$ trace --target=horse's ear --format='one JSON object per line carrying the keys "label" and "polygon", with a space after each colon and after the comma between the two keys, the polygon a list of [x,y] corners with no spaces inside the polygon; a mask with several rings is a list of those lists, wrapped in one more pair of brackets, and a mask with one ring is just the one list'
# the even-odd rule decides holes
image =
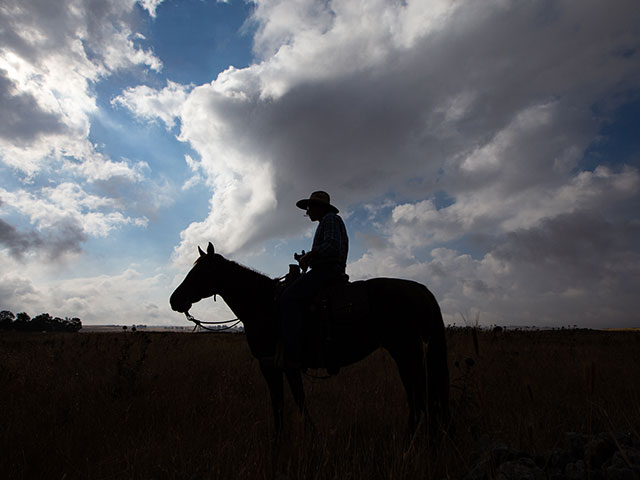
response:
{"label": "horse's ear", "polygon": [[209,241],[207,249],[207,253],[212,256],[214,255],[214,247],[212,243],[210,242]]}
{"label": "horse's ear", "polygon": [[204,251],[202,251],[202,250],[198,245],[198,251],[201,257],[205,256],[206,255]]}

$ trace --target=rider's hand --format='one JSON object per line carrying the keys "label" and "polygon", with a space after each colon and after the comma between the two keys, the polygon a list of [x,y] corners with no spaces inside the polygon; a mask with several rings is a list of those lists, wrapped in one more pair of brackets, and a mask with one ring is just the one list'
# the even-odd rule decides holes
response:
{"label": "rider's hand", "polygon": [[309,266],[312,258],[312,252],[308,252],[300,257],[298,260],[300,267],[304,270],[308,269]]}

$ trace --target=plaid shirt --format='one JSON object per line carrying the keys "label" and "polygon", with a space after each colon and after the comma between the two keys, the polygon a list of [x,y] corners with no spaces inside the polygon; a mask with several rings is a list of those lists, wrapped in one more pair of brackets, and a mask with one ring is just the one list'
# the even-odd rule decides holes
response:
{"label": "plaid shirt", "polygon": [[325,214],[320,221],[314,236],[312,249],[313,255],[310,264],[311,268],[338,267],[343,272],[345,272],[348,253],[348,244],[349,242],[344,222],[339,215],[330,212]]}

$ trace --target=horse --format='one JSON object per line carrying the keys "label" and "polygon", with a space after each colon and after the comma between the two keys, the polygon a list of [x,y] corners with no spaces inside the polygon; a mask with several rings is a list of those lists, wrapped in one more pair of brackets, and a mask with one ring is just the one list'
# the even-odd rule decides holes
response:
{"label": "horse", "polygon": [[[395,361],[406,393],[409,407],[409,431],[413,434],[426,416],[428,429],[442,429],[449,417],[449,377],[444,323],[439,306],[433,294],[422,284],[407,280],[391,278],[375,278],[361,281],[365,285],[369,306],[367,318],[353,318],[352,331],[338,355],[340,366],[347,366],[363,359],[379,348],[385,348]],[[243,322],[246,339],[252,355],[259,360],[260,369],[266,381],[270,395],[276,432],[283,431],[284,377],[286,378],[299,412],[306,413],[302,374],[304,370],[279,367],[273,362],[279,339],[278,295],[280,279],[274,279],[227,259],[215,252],[213,244],[209,242],[206,253],[198,247],[199,256],[183,281],[170,296],[170,305],[174,311],[187,314],[195,302],[219,294],[238,318]],[[424,344],[426,344],[426,369]]]}

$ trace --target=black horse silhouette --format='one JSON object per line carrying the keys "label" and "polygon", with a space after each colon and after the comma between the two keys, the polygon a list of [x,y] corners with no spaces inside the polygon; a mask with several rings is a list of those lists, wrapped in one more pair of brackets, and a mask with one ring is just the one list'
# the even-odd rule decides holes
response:
{"label": "black horse silhouette", "polygon": [[[375,278],[364,281],[370,305],[368,318],[352,318],[352,332],[339,355],[341,366],[352,364],[364,358],[380,347],[385,348],[396,362],[407,395],[409,407],[409,429],[413,433],[424,415],[428,416],[428,428],[438,428],[448,417],[449,378],[444,324],[437,301],[427,287],[412,281],[389,278]],[[282,370],[263,359],[274,358],[278,341],[279,329],[277,298],[279,279],[273,279],[215,253],[213,245],[209,243],[206,254],[198,247],[200,255],[193,267],[171,296],[170,303],[173,310],[187,314],[193,303],[214,295],[220,295],[244,325],[246,337],[252,355],[260,360],[260,368],[267,382],[271,398],[276,431],[281,431],[283,419],[283,375],[287,378],[295,401],[301,412],[305,411],[305,397],[300,370]],[[427,345],[426,363],[428,374],[425,370],[424,341]]]}

